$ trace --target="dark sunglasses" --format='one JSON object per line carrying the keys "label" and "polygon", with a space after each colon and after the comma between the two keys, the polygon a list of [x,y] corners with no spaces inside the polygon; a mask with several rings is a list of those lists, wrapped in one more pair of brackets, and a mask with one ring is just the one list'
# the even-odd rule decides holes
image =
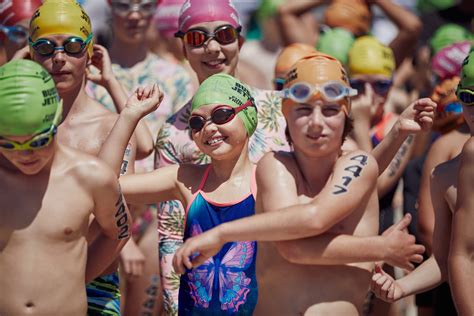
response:
{"label": "dark sunglasses", "polygon": [[70,55],[76,55],[82,53],[86,47],[92,39],[92,33],[86,38],[85,42],[81,37],[72,37],[68,38],[64,41],[63,46],[59,46],[54,42],[47,39],[40,38],[34,43],[30,37],[29,39],[29,43],[32,48],[39,54],[43,56],[49,56],[53,55],[55,51],[63,51]]}
{"label": "dark sunglasses", "polygon": [[191,29],[185,32],[179,31],[175,33],[175,37],[183,38],[184,43],[197,48],[202,46],[211,38],[215,39],[219,44],[226,45],[232,43],[236,41],[241,30],[241,27],[235,28],[230,25],[224,25],[215,29],[214,32],[209,33],[203,30],[199,29]]}
{"label": "dark sunglasses", "polygon": [[126,17],[131,13],[135,11],[140,13],[144,17],[148,17],[154,14],[156,7],[156,1],[152,0],[153,1],[143,1],[139,3],[132,3],[124,1],[112,1],[112,8],[113,12],[122,17]]}
{"label": "dark sunglasses", "polygon": [[390,89],[392,85],[392,80],[383,80],[385,79],[373,81],[371,82],[358,79],[351,79],[350,82],[351,87],[357,90],[358,91],[358,95],[364,94],[365,92],[365,83],[367,82],[371,85],[373,89],[376,94],[383,95],[387,94]]}
{"label": "dark sunglasses", "polygon": [[236,108],[234,108],[228,105],[220,105],[213,109],[210,117],[206,119],[199,115],[191,115],[188,122],[189,128],[198,133],[205,125],[209,120],[213,123],[218,125],[222,125],[230,121],[241,111],[245,109],[250,106],[254,106],[252,100],[248,100],[246,103]]}
{"label": "dark sunglasses", "polygon": [[19,25],[9,26],[0,25],[0,31],[4,33],[9,39],[10,40],[17,43],[23,43],[28,37],[28,29],[24,27]]}

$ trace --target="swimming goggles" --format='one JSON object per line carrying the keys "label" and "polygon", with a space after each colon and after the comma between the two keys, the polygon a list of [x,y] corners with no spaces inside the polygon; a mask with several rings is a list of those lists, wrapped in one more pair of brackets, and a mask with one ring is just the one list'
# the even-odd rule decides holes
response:
{"label": "swimming goggles", "polygon": [[364,94],[365,92],[365,83],[370,83],[375,93],[379,95],[384,95],[388,93],[392,85],[393,81],[388,79],[383,79],[372,81],[366,81],[358,79],[351,79],[350,82],[351,87],[357,90],[359,95],[360,94]]}
{"label": "swimming goggles", "polygon": [[346,86],[339,82],[335,81],[330,81],[320,85],[316,85],[310,84],[306,82],[299,82],[295,83],[288,88],[282,90],[282,98],[288,98],[298,103],[303,103],[309,101],[315,93],[319,92],[324,100],[331,102],[338,101],[346,97],[351,97],[357,95],[357,90],[351,88]]}
{"label": "swimming goggles", "polygon": [[57,129],[56,125],[52,125],[50,129],[44,131],[28,140],[24,142],[18,142],[4,138],[0,136],[0,149],[9,151],[26,150],[34,150],[41,149],[49,145],[54,138],[55,134],[57,133]]}
{"label": "swimming goggles", "polygon": [[222,125],[230,121],[241,111],[245,109],[250,106],[254,105],[252,100],[248,100],[246,103],[236,108],[234,108],[228,105],[219,105],[212,110],[210,117],[206,119],[199,115],[191,115],[188,122],[189,127],[194,131],[198,132],[205,126],[208,121],[218,125]]}
{"label": "swimming goggles", "polygon": [[63,42],[63,46],[58,46],[57,43],[47,39],[41,38],[34,42],[29,37],[29,44],[36,52],[42,56],[49,56],[53,55],[55,51],[63,51],[70,55],[76,55],[82,53],[87,45],[89,44],[92,39],[92,33],[86,38],[85,42],[82,38],[74,36],[68,38]]}
{"label": "swimming goggles", "polygon": [[458,88],[456,92],[456,94],[458,98],[463,104],[468,105],[474,105],[474,90],[463,88]]}
{"label": "swimming goggles", "polygon": [[22,43],[26,41],[28,37],[28,29],[20,25],[8,26],[0,25],[0,31],[4,33],[9,39],[10,40],[17,43]]}
{"label": "swimming goggles", "polygon": [[128,1],[112,1],[112,8],[113,12],[122,17],[126,17],[133,12],[138,12],[144,17],[148,17],[154,14],[156,6],[156,1],[143,1],[139,3],[131,3]]}
{"label": "swimming goggles", "polygon": [[274,89],[277,91],[279,91],[283,90],[284,85],[285,81],[285,79],[283,78],[275,78],[273,81],[274,85]]}
{"label": "swimming goggles", "polygon": [[184,43],[196,48],[201,47],[210,39],[215,39],[218,43],[222,45],[226,45],[232,43],[236,41],[241,30],[241,27],[235,28],[230,25],[224,25],[217,28],[212,32],[209,33],[203,30],[199,29],[191,29],[185,32],[179,31],[175,33],[175,37],[183,38]]}

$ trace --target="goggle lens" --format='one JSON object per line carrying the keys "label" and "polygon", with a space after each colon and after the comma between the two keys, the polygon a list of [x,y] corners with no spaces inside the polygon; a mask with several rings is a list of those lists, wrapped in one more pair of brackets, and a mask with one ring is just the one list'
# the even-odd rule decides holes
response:
{"label": "goggle lens", "polygon": [[210,38],[214,38],[219,44],[226,45],[235,42],[237,39],[240,28],[236,29],[230,25],[226,25],[216,29],[214,33],[208,33],[202,30],[196,29],[187,31],[186,33],[177,33],[177,37],[182,37],[185,43],[191,46],[196,47],[200,47]]}
{"label": "goggle lens", "polygon": [[315,93],[319,91],[324,99],[329,102],[336,101],[340,100],[346,97],[357,95],[357,91],[353,89],[349,88],[338,82],[328,82],[320,86],[314,86],[308,83],[302,82],[293,84],[290,88],[284,90],[283,97],[291,99],[296,102],[305,102],[309,100]]}
{"label": "goggle lens", "polygon": [[45,147],[49,145],[53,139],[54,135],[56,134],[57,130],[56,126],[53,125],[48,131],[39,134],[35,136],[29,140],[23,143],[13,141],[2,138],[0,138],[0,148],[10,151],[19,150],[31,150],[40,149]]}
{"label": "goggle lens", "polygon": [[459,100],[465,104],[468,105],[474,104],[474,91],[473,91],[465,89],[460,91],[457,94]]}
{"label": "goggle lens", "polygon": [[156,1],[149,1],[133,4],[128,2],[114,1],[112,4],[112,8],[115,13],[122,17],[125,17],[135,10],[145,17],[149,17],[153,14],[156,7]]}
{"label": "goggle lens", "polygon": [[[390,80],[376,80],[378,81],[368,82],[368,83],[372,85],[374,92],[380,95],[384,95],[387,94],[390,89],[392,85],[392,81]],[[357,80],[350,80],[350,83],[351,87],[357,90],[359,94],[364,94],[365,92],[365,85],[366,81],[355,79]]]}
{"label": "goggle lens", "polygon": [[57,50],[64,50],[67,54],[74,55],[78,54],[83,52],[84,48],[85,48],[92,38],[92,34],[90,34],[85,41],[78,37],[70,37],[64,41],[63,46],[59,46],[55,43],[49,40],[45,39],[40,39],[33,43],[30,38],[30,43],[33,48],[39,54],[43,56],[49,56],[53,54]]}
{"label": "goggle lens", "polygon": [[25,41],[27,39],[28,35],[28,30],[24,27],[19,25],[11,26],[4,26],[0,25],[0,31],[4,32],[9,39],[17,43],[21,43]]}
{"label": "goggle lens", "polygon": [[274,81],[274,88],[276,91],[280,91],[283,90],[285,81],[285,79],[281,78],[275,78]]}

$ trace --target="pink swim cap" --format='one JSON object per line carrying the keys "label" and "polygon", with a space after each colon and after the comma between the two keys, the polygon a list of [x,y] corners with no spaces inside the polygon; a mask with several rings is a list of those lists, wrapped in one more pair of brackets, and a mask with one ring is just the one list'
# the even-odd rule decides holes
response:
{"label": "pink swim cap", "polygon": [[462,63],[465,58],[468,54],[470,50],[471,45],[469,41],[465,41],[461,42],[458,42],[445,47],[435,54],[435,55],[432,59],[432,69],[440,78],[442,80],[456,76],[459,76],[460,74]]}
{"label": "pink swim cap", "polygon": [[8,26],[12,26],[16,24],[25,19],[30,20],[33,14],[36,10],[41,4],[41,0],[5,0],[0,2],[0,25]]}
{"label": "pink swim cap", "polygon": [[156,28],[160,34],[167,38],[171,38],[178,30],[178,20],[180,15],[180,11],[183,4],[185,0],[163,0],[159,2],[157,7],[153,18],[153,22]]}
{"label": "pink swim cap", "polygon": [[234,5],[231,0],[186,0],[181,9],[178,24],[179,22],[179,31],[186,32],[192,25],[204,22],[223,21],[227,22],[231,25],[236,28],[240,26],[240,21],[238,13]]}

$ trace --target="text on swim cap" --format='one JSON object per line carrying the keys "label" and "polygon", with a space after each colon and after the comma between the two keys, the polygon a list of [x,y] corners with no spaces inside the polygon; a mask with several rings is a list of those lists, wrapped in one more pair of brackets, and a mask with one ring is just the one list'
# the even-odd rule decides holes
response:
{"label": "text on swim cap", "polygon": [[57,95],[56,88],[52,88],[45,90],[42,91],[42,92],[44,99],[42,106],[52,105],[53,104],[57,103]]}

